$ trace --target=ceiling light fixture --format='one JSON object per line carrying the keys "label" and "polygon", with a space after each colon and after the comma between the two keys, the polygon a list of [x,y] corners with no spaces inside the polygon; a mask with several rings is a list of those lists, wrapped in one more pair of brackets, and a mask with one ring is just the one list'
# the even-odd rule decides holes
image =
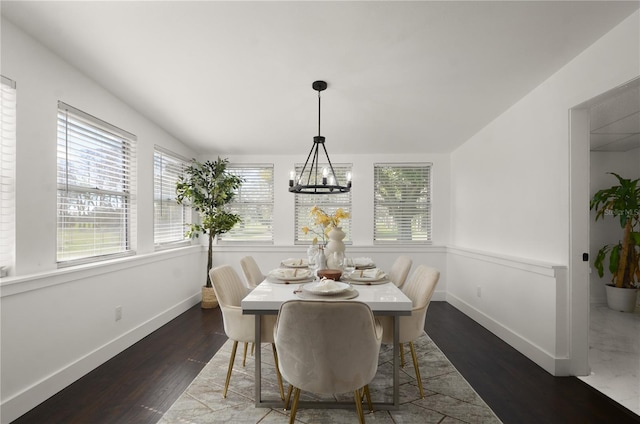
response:
{"label": "ceiling light fixture", "polygon": [[[328,87],[326,81],[315,81],[312,85],[313,89],[318,91],[318,136],[314,136],[314,143],[299,176],[296,175],[295,171],[290,171],[289,186],[289,191],[293,193],[308,194],[336,194],[349,192],[352,184],[351,179],[351,173],[347,173],[346,178],[347,182],[345,186],[339,184],[332,164],[327,152],[325,145],[325,137],[320,135],[320,93]],[[327,165],[320,169],[319,164],[319,155],[320,145],[326,158]]]}

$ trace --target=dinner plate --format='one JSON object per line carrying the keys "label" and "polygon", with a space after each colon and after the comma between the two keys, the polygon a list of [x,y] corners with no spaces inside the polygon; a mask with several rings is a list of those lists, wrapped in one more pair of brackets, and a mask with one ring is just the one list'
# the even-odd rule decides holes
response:
{"label": "dinner plate", "polygon": [[343,278],[343,281],[349,282],[355,285],[374,285],[385,284],[389,282],[388,278],[385,276],[384,278],[377,280],[368,280],[362,281],[345,278]]}
{"label": "dinner plate", "polygon": [[306,259],[288,258],[290,259],[286,259],[281,262],[282,266],[284,266],[290,268],[307,268],[308,266],[308,260]]}
{"label": "dinner plate", "polygon": [[266,281],[276,284],[294,284],[305,283],[314,281],[315,277],[311,276],[307,278],[300,280],[279,279],[271,276],[267,276]]}
{"label": "dinner plate", "polygon": [[[310,270],[304,269],[300,269],[297,273],[285,272],[278,272],[278,270],[274,270],[270,272],[268,276],[274,279],[285,281],[297,281],[304,280],[314,277]],[[284,271],[294,271],[290,269],[281,270]]]}
{"label": "dinner plate", "polygon": [[374,282],[384,280],[387,278],[387,275],[383,273],[381,276],[375,277],[365,277],[355,276],[353,275],[348,277],[349,280],[359,282]]}
{"label": "dinner plate", "polygon": [[318,282],[313,282],[311,283],[305,284],[302,288],[303,291],[316,295],[333,295],[342,293],[350,289],[350,285],[342,282],[335,282],[331,284],[335,286],[329,289],[323,289],[323,286],[326,286],[326,283]]}

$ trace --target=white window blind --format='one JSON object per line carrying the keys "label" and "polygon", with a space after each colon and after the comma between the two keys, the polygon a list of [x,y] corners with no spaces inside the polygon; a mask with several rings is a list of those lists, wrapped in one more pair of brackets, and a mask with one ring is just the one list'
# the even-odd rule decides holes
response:
{"label": "white window blind", "polygon": [[252,242],[268,244],[273,244],[274,187],[273,179],[273,164],[229,164],[227,168],[228,172],[243,178],[243,182],[232,202],[228,204],[229,211],[239,215],[243,221],[238,223],[228,232],[219,236],[220,242]]}
{"label": "white window blind", "polygon": [[[321,233],[322,230],[312,225],[313,221],[309,214],[310,209],[314,206],[317,206],[330,215],[334,214],[337,209],[341,208],[347,212],[352,213],[352,199],[351,192],[346,193],[330,194],[295,194],[295,244],[311,244],[312,239],[318,235],[311,231],[306,235],[301,229],[306,226],[313,230]],[[347,181],[346,174],[352,172],[352,164],[333,164],[333,168],[335,172],[338,181]],[[351,218],[341,220],[340,225],[346,235],[343,241],[346,244],[351,244]],[[296,175],[300,175],[304,164],[296,164],[295,169]],[[319,164],[320,170],[328,164]],[[322,238],[318,237],[320,243]]]}
{"label": "white window blind", "polygon": [[176,201],[176,184],[179,177],[190,164],[190,161],[176,154],[155,145],[154,154],[154,242],[156,249],[160,249],[185,245],[191,243],[185,235],[187,229],[185,225],[191,223],[191,208],[184,204],[180,205]]}
{"label": "white window blind", "polygon": [[374,243],[423,243],[431,241],[431,163],[418,163],[416,164],[374,164]]}
{"label": "white window blind", "polygon": [[16,158],[15,154],[16,144],[16,87],[15,82],[2,76],[0,87],[0,123],[1,127],[0,152],[0,270],[0,276],[4,276],[10,272],[14,264],[15,240],[15,168]]}
{"label": "white window blind", "polygon": [[58,206],[57,231],[57,260],[60,266],[96,261],[122,255],[133,254],[135,231],[135,180],[136,136],[59,101],[58,108],[57,162]]}

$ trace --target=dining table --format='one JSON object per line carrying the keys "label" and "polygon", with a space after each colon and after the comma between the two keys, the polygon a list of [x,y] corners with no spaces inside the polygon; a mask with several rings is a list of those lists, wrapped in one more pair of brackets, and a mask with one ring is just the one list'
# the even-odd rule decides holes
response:
{"label": "dining table", "polygon": [[[346,280],[350,286],[349,293],[354,293],[347,296],[315,296],[310,292],[303,290],[307,284],[318,284],[318,280],[294,278],[287,279],[285,274],[275,280],[271,274],[255,288],[251,290],[241,302],[242,314],[255,315],[255,346],[260,346],[261,340],[261,320],[264,315],[277,315],[282,304],[288,300],[299,299],[306,299],[317,301],[342,299],[362,302],[368,305],[375,316],[391,316],[393,320],[393,393],[391,402],[373,402],[374,408],[381,410],[396,410],[400,408],[399,393],[399,322],[400,316],[411,315],[412,302],[393,282],[381,279],[372,283],[367,283],[365,278],[358,281]],[[263,407],[280,408],[284,405],[282,399],[262,399],[262,374],[261,349],[255,349],[255,407]],[[300,407],[325,408],[343,408],[347,405],[352,405],[352,402],[309,401],[300,403]]]}

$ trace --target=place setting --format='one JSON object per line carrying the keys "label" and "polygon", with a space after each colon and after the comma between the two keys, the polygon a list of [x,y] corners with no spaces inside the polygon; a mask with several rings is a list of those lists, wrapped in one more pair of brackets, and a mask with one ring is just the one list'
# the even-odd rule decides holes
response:
{"label": "place setting", "polygon": [[313,281],[315,279],[315,275],[313,271],[307,268],[277,268],[268,272],[267,281],[274,283],[285,284],[309,282]]}
{"label": "place setting", "polygon": [[338,281],[332,279],[322,278],[321,280],[303,284],[299,288],[294,290],[294,294],[303,299],[323,300],[352,299],[359,295],[358,291],[352,287],[349,283]]}
{"label": "place setting", "polygon": [[344,271],[341,277],[342,281],[358,285],[365,285],[384,284],[390,281],[384,271],[376,267],[358,268],[358,264],[369,263],[374,264],[369,258],[344,258]]}

